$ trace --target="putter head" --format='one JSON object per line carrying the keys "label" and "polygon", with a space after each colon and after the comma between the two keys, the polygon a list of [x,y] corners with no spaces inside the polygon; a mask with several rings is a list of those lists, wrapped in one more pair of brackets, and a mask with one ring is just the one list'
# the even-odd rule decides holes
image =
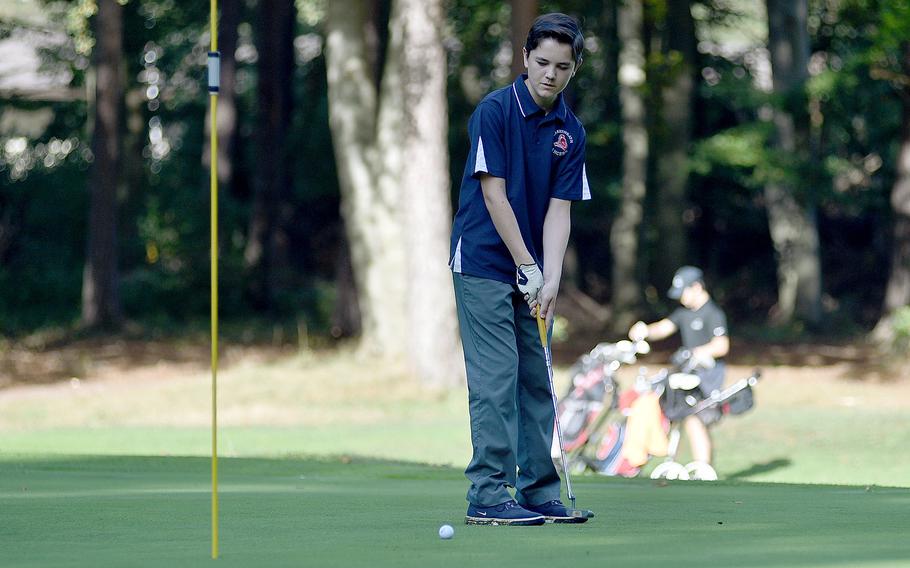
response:
{"label": "putter head", "polygon": [[572,504],[572,508],[568,511],[571,517],[577,519],[584,519],[586,520],[594,517],[593,511],[585,509],[576,509],[576,500],[574,495],[570,495],[569,498]]}
{"label": "putter head", "polygon": [[594,517],[594,512],[590,510],[584,509],[575,509],[573,508],[570,513],[573,518],[585,519],[589,519]]}

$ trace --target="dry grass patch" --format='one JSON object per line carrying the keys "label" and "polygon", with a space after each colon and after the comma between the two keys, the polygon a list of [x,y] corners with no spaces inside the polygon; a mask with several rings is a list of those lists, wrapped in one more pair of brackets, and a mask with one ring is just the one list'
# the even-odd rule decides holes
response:
{"label": "dry grass patch", "polygon": [[[377,423],[390,418],[427,416],[451,405],[453,394],[433,392],[405,374],[402,364],[365,357],[344,348],[335,352],[274,355],[252,354],[225,365],[218,378],[219,422],[225,426],[274,425],[320,425],[336,422],[359,424]],[[77,426],[92,427],[153,425],[170,426],[204,426],[210,422],[211,372],[197,362],[160,360],[151,364],[139,364],[127,369],[117,364],[97,364],[81,378],[75,377],[52,384],[20,386],[0,390],[0,428],[17,430]]]}

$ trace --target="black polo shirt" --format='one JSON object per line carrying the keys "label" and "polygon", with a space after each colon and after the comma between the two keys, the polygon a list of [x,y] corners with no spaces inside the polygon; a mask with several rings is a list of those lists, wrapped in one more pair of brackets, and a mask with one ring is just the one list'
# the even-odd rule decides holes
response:
{"label": "black polo shirt", "polygon": [[685,307],[679,307],[667,318],[675,324],[680,333],[683,347],[690,349],[709,343],[713,338],[727,335],[727,322],[725,313],[710,299],[697,310],[691,310]]}

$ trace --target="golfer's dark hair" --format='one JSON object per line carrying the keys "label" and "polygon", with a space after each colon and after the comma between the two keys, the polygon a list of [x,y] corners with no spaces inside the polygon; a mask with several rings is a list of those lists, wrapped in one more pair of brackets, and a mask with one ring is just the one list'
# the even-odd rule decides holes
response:
{"label": "golfer's dark hair", "polygon": [[540,41],[546,38],[551,38],[571,46],[576,66],[580,65],[582,61],[582,53],[584,46],[584,39],[579,24],[573,17],[560,13],[549,13],[540,16],[535,20],[528,34],[525,46],[525,50],[529,53],[539,45]]}

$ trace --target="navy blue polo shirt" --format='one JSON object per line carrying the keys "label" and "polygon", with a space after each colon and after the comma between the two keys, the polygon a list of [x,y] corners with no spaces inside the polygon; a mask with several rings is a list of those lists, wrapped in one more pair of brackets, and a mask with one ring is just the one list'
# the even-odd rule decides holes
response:
{"label": "navy blue polo shirt", "polygon": [[482,173],[505,179],[506,193],[525,244],[538,265],[543,268],[543,224],[551,198],[574,201],[591,199],[585,168],[585,132],[581,123],[568,108],[561,93],[550,113],[546,114],[534,101],[525,84],[526,75],[521,75],[512,85],[490,93],[478,105],[471,117],[468,125],[471,147],[460,188],[459,207],[454,219],[450,251],[450,267],[455,272],[511,283],[515,283],[515,266],[509,251],[496,230],[484,200],[479,180]]}

